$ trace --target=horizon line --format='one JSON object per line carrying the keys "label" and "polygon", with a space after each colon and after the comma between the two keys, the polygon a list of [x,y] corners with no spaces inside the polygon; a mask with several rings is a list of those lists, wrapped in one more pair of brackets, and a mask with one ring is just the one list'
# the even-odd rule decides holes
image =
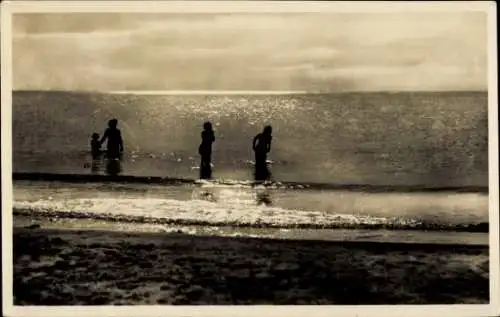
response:
{"label": "horizon line", "polygon": [[318,91],[296,90],[113,90],[109,91],[87,90],[81,90],[37,89],[12,89],[12,92],[55,92],[78,93],[95,93],[99,94],[134,95],[243,95],[282,95],[305,94],[333,94],[356,93],[466,93],[477,92],[488,93],[488,89],[481,90],[477,89],[463,90],[383,90],[354,90],[332,91]]}
{"label": "horizon line", "polygon": [[252,94],[255,95],[272,94],[276,95],[291,94],[307,94],[310,92],[299,90],[295,91],[285,90],[118,90],[114,91],[107,91],[103,93],[116,94],[132,94],[155,95],[183,95],[187,94],[194,95],[205,95],[209,94],[216,95]]}

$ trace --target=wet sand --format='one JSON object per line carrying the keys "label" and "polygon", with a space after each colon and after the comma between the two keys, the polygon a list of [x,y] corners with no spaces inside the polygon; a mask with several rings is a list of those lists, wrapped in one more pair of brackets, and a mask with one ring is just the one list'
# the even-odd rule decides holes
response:
{"label": "wet sand", "polygon": [[163,304],[186,305],[211,304],[219,305],[246,304],[432,304],[488,303],[489,299],[489,263],[487,246],[422,244],[280,240],[263,238],[202,236],[188,235],[181,233],[134,233],[76,229],[14,228],[14,305],[114,305]]}

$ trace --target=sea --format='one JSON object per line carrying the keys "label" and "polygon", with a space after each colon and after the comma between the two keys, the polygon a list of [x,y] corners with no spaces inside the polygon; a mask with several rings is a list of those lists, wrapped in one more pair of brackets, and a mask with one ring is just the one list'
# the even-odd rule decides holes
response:
{"label": "sea", "polygon": [[[14,181],[14,213],[21,215],[42,215],[138,224],[268,228],[283,230],[302,228],[329,230],[363,230],[365,236],[373,236],[375,232],[397,231],[401,237],[417,231],[424,237],[429,232],[440,232],[441,239],[481,236],[480,240],[487,244],[488,220],[488,96],[486,92],[402,92],[311,94],[192,94],[162,95],[49,91],[14,91],[13,96],[13,172],[81,175],[106,174],[105,164],[91,168],[90,137],[94,131],[103,135],[108,119],[117,118],[124,139],[125,151],[121,166],[121,175],[143,177],[168,177],[197,180],[199,171],[199,157],[197,153],[203,122],[212,121],[216,139],[213,150],[213,181],[196,181],[190,184],[174,185],[97,182],[80,184],[54,181]],[[251,183],[253,175],[252,139],[266,125],[273,126],[273,141],[269,160],[273,186],[256,186]],[[415,186],[423,188],[452,187],[454,191],[372,192],[362,190],[366,186]],[[339,185],[337,189],[313,186],[317,183]],[[279,185],[288,181],[299,185],[292,188]],[[478,191],[460,191],[469,187],[484,188]]]}

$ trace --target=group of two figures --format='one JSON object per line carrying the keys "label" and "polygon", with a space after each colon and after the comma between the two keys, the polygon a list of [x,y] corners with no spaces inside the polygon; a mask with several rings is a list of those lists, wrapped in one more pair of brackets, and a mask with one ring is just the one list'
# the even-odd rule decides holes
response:
{"label": "group of two figures", "polygon": [[[256,181],[264,181],[270,179],[270,173],[267,164],[267,154],[271,151],[272,131],[272,126],[266,126],[263,131],[255,136],[252,143],[252,147],[255,154],[255,168],[254,175]],[[212,175],[211,161],[212,155],[212,145],[215,141],[215,134],[213,130],[211,122],[205,122],[203,126],[204,129],[201,134],[202,141],[199,147],[199,153],[201,157],[200,174],[200,179],[210,179]]]}
{"label": "group of two figures", "polygon": [[[92,166],[92,170],[95,172],[98,168],[98,163],[103,153],[105,154],[108,161],[106,168],[108,173],[114,175],[120,173],[121,167],[119,160],[121,159],[124,148],[121,132],[117,127],[118,123],[118,119],[112,119],[108,121],[108,127],[100,140],[98,133],[93,133],[91,141],[91,153],[93,161]],[[102,145],[107,139],[107,148],[104,153],[101,149]]]}

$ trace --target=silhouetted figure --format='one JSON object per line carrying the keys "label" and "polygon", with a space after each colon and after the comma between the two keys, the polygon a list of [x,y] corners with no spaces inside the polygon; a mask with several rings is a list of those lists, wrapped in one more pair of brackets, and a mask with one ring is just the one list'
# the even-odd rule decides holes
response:
{"label": "silhouetted figure", "polygon": [[91,164],[86,163],[84,164],[84,168],[90,168],[92,173],[97,173],[99,169],[100,162],[101,156],[102,158],[101,144],[99,140],[99,135],[98,133],[94,133],[91,135],[90,146],[92,160]]}
{"label": "silhouetted figure", "polygon": [[110,175],[117,175],[121,172],[122,168],[121,167],[121,163],[119,159],[117,158],[113,158],[115,159],[108,159],[106,167],[106,173]]}
{"label": "silhouetted figure", "polygon": [[272,126],[266,126],[263,131],[263,132],[256,135],[253,140],[253,149],[255,153],[255,181],[264,181],[270,179],[270,173],[267,164],[267,154],[271,151],[272,131]]}
{"label": "silhouetted figure", "polygon": [[90,141],[92,159],[95,160],[99,159],[102,153],[101,150],[101,143],[99,140],[99,134],[97,133],[93,133],[91,137],[91,143]]}
{"label": "silhouetted figure", "polygon": [[204,130],[202,131],[201,136],[202,141],[199,147],[199,153],[201,157],[200,174],[200,179],[210,179],[212,172],[211,167],[211,163],[212,145],[215,140],[214,132],[212,128],[212,124],[209,122],[205,122],[203,126]]}
{"label": "silhouetted figure", "polygon": [[107,148],[106,155],[109,160],[115,159],[120,159],[124,149],[122,137],[121,132],[117,127],[118,123],[118,119],[112,119],[108,121],[108,127],[105,132],[100,142],[101,144],[108,140],[107,144]]}

